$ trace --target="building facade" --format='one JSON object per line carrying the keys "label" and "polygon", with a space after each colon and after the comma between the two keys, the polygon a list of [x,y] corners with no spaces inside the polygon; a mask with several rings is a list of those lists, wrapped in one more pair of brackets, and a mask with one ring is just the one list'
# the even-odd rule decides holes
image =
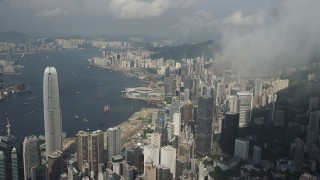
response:
{"label": "building facade", "polygon": [[46,155],[47,155],[56,150],[58,151],[62,151],[62,121],[60,105],[59,92],[58,78],[56,69],[53,67],[47,67],[44,72],[43,81],[43,97],[44,117],[45,133],[46,151]]}

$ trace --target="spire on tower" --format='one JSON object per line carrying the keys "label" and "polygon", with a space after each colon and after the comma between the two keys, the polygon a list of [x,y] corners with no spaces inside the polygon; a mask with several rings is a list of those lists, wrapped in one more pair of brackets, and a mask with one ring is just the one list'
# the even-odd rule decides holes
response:
{"label": "spire on tower", "polygon": [[7,118],[7,127],[6,125],[7,129],[7,136],[10,137],[11,136],[10,131],[11,133],[10,126],[10,125],[8,117]]}

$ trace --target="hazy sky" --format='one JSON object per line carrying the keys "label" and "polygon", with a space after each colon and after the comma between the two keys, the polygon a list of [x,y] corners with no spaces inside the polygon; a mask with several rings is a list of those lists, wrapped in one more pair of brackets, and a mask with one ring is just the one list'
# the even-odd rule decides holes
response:
{"label": "hazy sky", "polygon": [[273,6],[273,0],[173,0],[0,0],[0,30],[7,31],[11,30],[35,34],[37,33],[46,34],[75,34],[86,35],[139,34],[143,35],[171,37],[182,36],[190,36],[209,37],[215,34],[215,24],[209,24],[215,19],[223,19],[231,16],[237,12],[239,16],[230,18],[241,18],[234,21],[239,21],[247,16],[254,15],[265,9]]}

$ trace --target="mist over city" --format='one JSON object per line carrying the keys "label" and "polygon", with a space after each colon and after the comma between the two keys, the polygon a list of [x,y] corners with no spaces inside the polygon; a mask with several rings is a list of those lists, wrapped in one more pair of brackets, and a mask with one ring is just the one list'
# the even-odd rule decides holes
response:
{"label": "mist over city", "polygon": [[320,20],[320,1],[316,0],[144,0],[0,0],[0,179],[9,180],[192,180],[262,179],[315,180],[320,179],[320,134],[319,130],[320,108]]}

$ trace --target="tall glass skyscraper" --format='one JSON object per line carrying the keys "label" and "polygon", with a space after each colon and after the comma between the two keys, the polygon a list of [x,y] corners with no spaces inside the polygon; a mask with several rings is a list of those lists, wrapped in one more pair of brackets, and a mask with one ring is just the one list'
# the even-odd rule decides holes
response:
{"label": "tall glass skyscraper", "polygon": [[46,153],[47,157],[51,152],[58,150],[58,151],[62,151],[62,122],[60,105],[59,94],[58,78],[56,69],[53,67],[47,67],[44,72],[43,83],[43,97],[44,115],[45,133],[46,149]]}
{"label": "tall glass skyscraper", "polygon": [[195,152],[197,156],[202,157],[210,153],[211,148],[212,132],[213,117],[214,99],[212,96],[200,96],[199,99],[198,108],[196,132],[196,136],[195,141],[196,139],[195,148],[196,146]]}

